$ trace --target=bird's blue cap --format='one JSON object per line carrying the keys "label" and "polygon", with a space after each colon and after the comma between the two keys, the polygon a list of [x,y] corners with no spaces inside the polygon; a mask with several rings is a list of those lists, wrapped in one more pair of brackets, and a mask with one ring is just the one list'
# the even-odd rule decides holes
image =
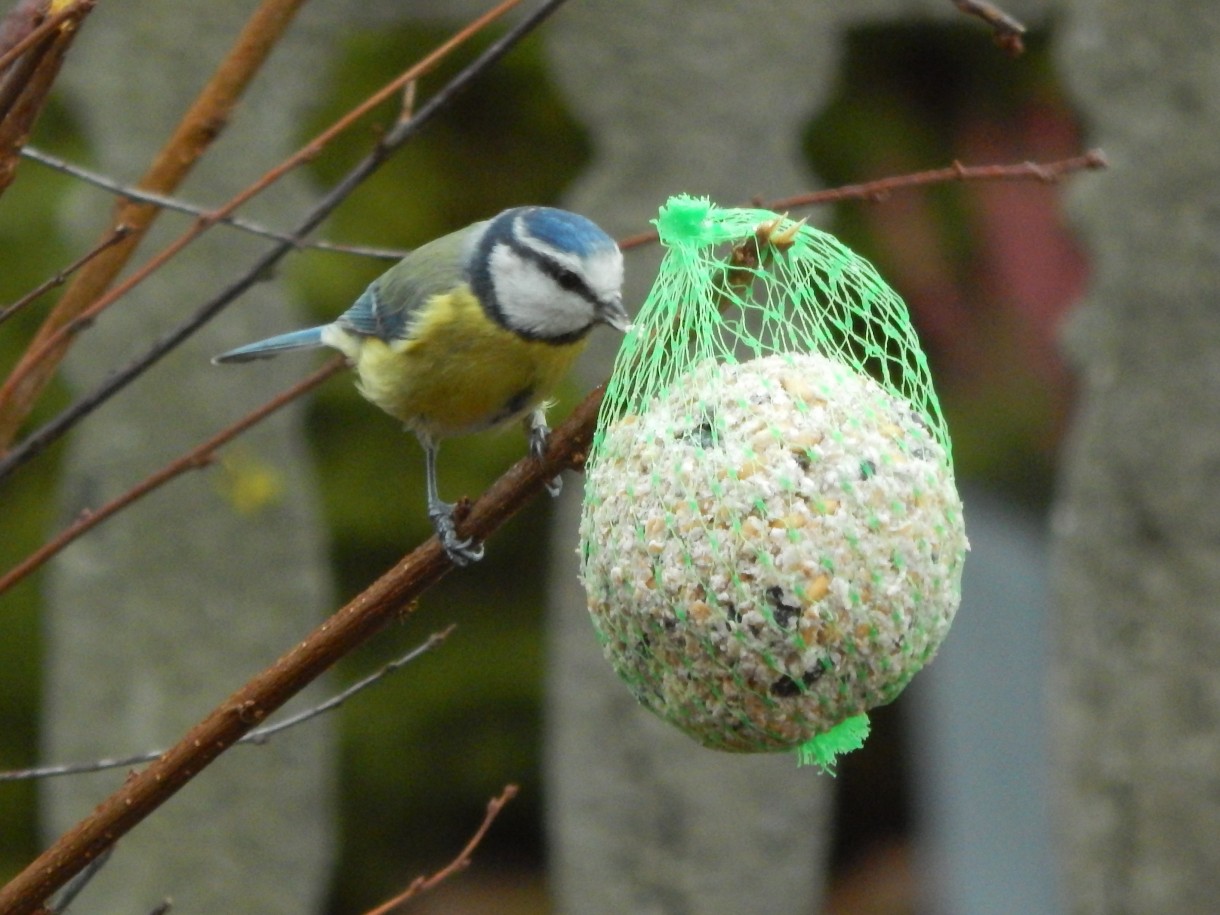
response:
{"label": "bird's blue cap", "polygon": [[533,207],[526,210],[523,217],[530,234],[539,240],[557,249],[569,251],[581,256],[600,250],[615,247],[615,242],[599,226],[581,215],[567,211],[548,207]]}

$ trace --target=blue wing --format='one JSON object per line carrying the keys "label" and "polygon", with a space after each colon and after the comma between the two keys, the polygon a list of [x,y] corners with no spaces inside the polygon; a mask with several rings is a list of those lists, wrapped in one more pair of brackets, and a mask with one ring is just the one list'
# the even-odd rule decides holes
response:
{"label": "blue wing", "polygon": [[[479,222],[428,243],[416,249],[370,284],[357,300],[331,325],[319,326],[283,334],[242,346],[214,357],[213,363],[234,363],[272,357],[284,352],[337,344],[333,337],[327,339],[325,331],[332,326],[357,337],[376,337],[388,342],[410,336],[413,317],[424,304],[435,295],[449,292],[469,280],[469,264],[474,247],[486,228],[488,222]],[[342,350],[351,356],[345,346],[338,346]]]}
{"label": "blue wing", "polygon": [[435,295],[447,293],[469,281],[469,265],[472,252],[487,223],[479,222],[419,247],[371,283],[353,304],[335,323],[341,329],[359,336],[372,336],[388,341],[407,338],[410,334],[412,319],[422,306]]}

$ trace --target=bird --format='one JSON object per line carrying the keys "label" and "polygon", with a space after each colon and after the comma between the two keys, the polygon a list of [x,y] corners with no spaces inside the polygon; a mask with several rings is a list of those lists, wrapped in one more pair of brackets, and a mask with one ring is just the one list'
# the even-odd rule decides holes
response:
{"label": "bird", "polygon": [[[573,212],[545,206],[513,207],[418,247],[379,277],[334,322],[282,334],[226,351],[212,360],[219,365],[272,357],[290,351],[329,346],[343,354],[357,375],[357,387],[363,397],[402,423],[417,438],[424,451],[428,516],[446,554],[455,565],[464,566],[483,558],[483,545],[457,535],[453,504],[440,500],[436,460],[441,440],[524,420],[531,455],[541,458],[550,435],[545,416],[548,399],[585,346],[592,328],[602,323],[624,334],[631,324],[622,299],[623,257],[615,241],[593,221]],[[557,496],[561,481],[556,477],[546,488]]]}

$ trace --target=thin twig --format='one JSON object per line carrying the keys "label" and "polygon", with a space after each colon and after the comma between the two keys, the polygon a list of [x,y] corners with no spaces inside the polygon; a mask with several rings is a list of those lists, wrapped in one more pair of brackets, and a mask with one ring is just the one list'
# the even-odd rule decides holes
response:
{"label": "thin twig", "polygon": [[[930,185],[961,181],[1035,181],[1052,184],[1075,171],[1105,169],[1108,165],[1103,151],[1096,149],[1079,156],[1047,163],[1026,162],[1008,165],[967,166],[957,163],[947,167],[810,192],[779,199],[765,204],[766,209],[781,211],[853,200],[880,202],[885,200],[894,192]],[[630,236],[619,242],[619,247],[625,250],[656,242],[658,237],[655,229]]]}
{"label": "thin twig", "polygon": [[238,435],[322,383],[345,366],[342,356],[337,356],[313,373],[206,441],[163,467],[129,490],[98,509],[85,511],[69,526],[6,573],[0,577],[0,595],[35,571],[73,542],[120,511],[182,474],[209,465],[216,451]]}
{"label": "thin twig", "polygon": [[[14,180],[19,162],[18,152],[28,139],[49,98],[53,84],[76,37],[79,33],[82,20],[94,7],[94,0],[79,0],[56,12],[65,14],[63,18],[51,17],[56,26],[14,59],[5,54],[6,64],[0,84],[0,193],[4,192]],[[26,8],[19,8],[6,24],[19,23],[13,27],[18,30],[28,23]],[[30,36],[18,41],[15,46],[22,47]],[[33,34],[39,34],[42,28],[35,28]]]}
{"label": "thin twig", "polygon": [[[214,210],[174,197],[149,191],[130,185],[123,184],[97,172],[85,168],[35,148],[26,146],[21,152],[22,156],[54,170],[121,197],[200,218],[211,217]],[[381,259],[401,259],[407,252],[400,250],[317,241],[303,241],[289,234],[270,229],[240,217],[229,215],[215,220],[218,224],[228,226],[258,236],[291,243],[299,248],[328,251]]]}
{"label": "thin twig", "polygon": [[[151,191],[169,193],[181,184],[222,133],[246,89],[289,26],[304,0],[260,0],[223,58],[155,156],[139,183]],[[0,452],[8,447],[67,353],[81,325],[76,323],[114,282],[160,214],[159,208],[129,200],[120,204],[112,218],[112,225],[124,224],[133,228],[127,239],[76,277],[50,311],[23,355],[0,388]]]}
{"label": "thin twig", "polygon": [[1026,31],[1026,27],[1017,20],[991,3],[980,0],[951,0],[962,13],[980,18],[991,27],[996,43],[1010,56],[1018,56],[1024,52],[1023,37]]}
{"label": "thin twig", "polygon": [[429,877],[418,877],[400,894],[368,911],[364,915],[387,915],[412,898],[433,888],[456,873],[467,868],[470,864],[474,852],[482,841],[494,821],[506,804],[514,798],[518,791],[518,787],[509,783],[498,797],[492,799],[488,804],[484,819],[478,829],[457,857],[446,866]]}
{"label": "thin twig", "polygon": [[[160,338],[148,350],[0,457],[0,481],[38,454],[180,344],[262,278],[296,245],[280,241],[260,257],[243,275]],[[482,74],[567,0],[544,0],[535,12],[523,18],[432,97],[409,122],[396,125],[371,152],[315,204],[292,233],[294,238],[305,236],[320,224],[365,180],[476,77]],[[458,44],[465,41],[521,0],[507,0],[469,25],[319,136],[299,152],[213,213],[211,219],[226,215],[291,167],[314,156],[324,143],[358,113],[363,114],[373,99],[380,101],[438,63]],[[162,265],[205,230],[201,222],[155,256],[121,285],[115,287],[60,331],[70,335]],[[49,350],[58,344],[50,338],[43,348]],[[26,358],[36,364],[41,356],[34,354]]]}
{"label": "thin twig", "polygon": [[76,271],[128,235],[131,228],[123,224],[114,227],[108,235],[82,256],[36,287],[21,298],[0,310],[0,325],[8,320],[49,290],[64,283]]}
{"label": "thin twig", "polygon": [[[423,655],[439,647],[457,626],[450,625],[427,639],[405,654],[352,684],[334,696],[319,704],[274,724],[253,730],[235,743],[263,745],[276,735],[335,709],[354,696],[373,686]],[[120,757],[103,758],[86,762],[48,765],[15,770],[0,771],[0,783],[26,781],[97,772],[115,768],[128,768],[153,761],[165,753],[164,748]]]}
{"label": "thin twig", "polygon": [[789,197],[770,203],[770,209],[783,209],[829,203],[852,199],[882,201],[896,190],[905,190],[932,184],[942,184],[957,181],[1035,181],[1043,183],[1055,183],[1068,174],[1084,170],[1094,170],[1106,168],[1108,164],[1103,153],[1095,149],[1082,155],[1048,163],[1026,162],[1007,165],[966,166],[958,162],[945,168],[931,170]]}
{"label": "thin twig", "polygon": [[92,8],[96,0],[78,0],[78,2],[61,9],[44,20],[0,56],[0,72],[4,71],[18,57],[31,47],[54,32],[69,20],[82,18]]}
{"label": "thin twig", "polygon": [[331,698],[311,708],[289,717],[278,723],[257,729],[244,736],[238,743],[264,744],[273,736],[335,709],[354,696],[384,679],[425,654],[439,647],[456,629],[456,624],[451,624],[444,629],[429,636],[425,641],[397,659],[352,684]]}
{"label": "thin twig", "polygon": [[33,29],[43,22],[47,7],[47,0],[17,0],[0,21],[0,53],[7,54],[10,49]]}
{"label": "thin twig", "polygon": [[111,846],[90,863],[58,892],[47,908],[52,915],[60,915],[67,909],[80,893],[96,875],[109,862],[115,847]]}

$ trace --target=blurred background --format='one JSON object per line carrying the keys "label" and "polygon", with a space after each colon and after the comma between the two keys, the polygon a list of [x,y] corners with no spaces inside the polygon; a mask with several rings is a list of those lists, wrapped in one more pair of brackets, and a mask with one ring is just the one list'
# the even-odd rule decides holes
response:
{"label": "blurred background", "polygon": [[[1055,345],[1061,318],[1083,291],[1089,268],[1061,213],[1060,187],[1031,183],[950,184],[817,211],[813,220],[871,259],[907,302],[928,353],[951,430],[975,553],[967,567],[966,602],[941,659],[894,706],[876,712],[872,738],[838,768],[825,911],[843,915],[965,911],[950,862],[972,808],[954,809],[952,765],[994,765],[980,732],[953,726],[1006,714],[1000,738],[1030,751],[1030,767],[1011,760],[1006,790],[981,787],[989,816],[1006,817],[1024,847],[995,849],[1036,901],[1034,908],[998,907],[991,911],[1051,911],[1054,904],[1041,755],[1041,663],[1046,607],[1045,524],[1060,439],[1072,404],[1073,384]],[[338,737],[337,830],[325,912],[361,912],[449,858],[465,843],[491,798],[510,780],[523,788],[482,843],[473,868],[417,907],[416,911],[548,912],[543,770],[547,533],[553,506],[539,500],[490,543],[486,561],[439,584],[410,624],[392,628],[344,661],[331,684],[348,681],[399,655],[430,631],[457,624],[444,647],[334,713]],[[804,164],[827,187],[941,166],[1057,159],[1082,151],[1081,129],[1055,74],[1047,29],[1034,29],[1019,60],[999,53],[978,21],[948,17],[848,29],[827,104],[797,124]],[[530,38],[352,197],[323,228],[326,239],[405,249],[512,204],[561,202],[598,153],[586,126],[550,75],[543,37]],[[413,441],[359,398],[345,375],[310,397],[304,418],[337,606],[359,592],[429,532],[424,507],[422,458]],[[0,302],[12,301],[76,255],[63,215],[82,206],[75,181],[27,162],[0,209]],[[403,20],[330,32],[333,55],[294,137],[302,142],[453,31],[461,21]],[[43,571],[0,598],[0,770],[39,760],[44,660]],[[65,522],[57,446],[0,488],[0,569],[15,564]],[[320,322],[333,317],[385,264],[351,255],[306,252],[288,260],[281,277],[302,318]],[[454,443],[445,449],[442,490],[474,495],[523,452],[516,429]],[[40,849],[38,784],[0,784],[0,877],[14,873]],[[97,164],[80,111],[58,96],[37,126],[35,145],[83,164]],[[325,189],[367,150],[372,128],[350,132],[308,167],[308,182]],[[0,372],[11,366],[45,313],[38,305],[0,329]],[[41,402],[30,429],[71,399],[61,383]],[[989,703],[985,687],[1012,664],[1017,681]],[[420,83],[423,98],[469,57],[461,56]],[[240,441],[212,479],[243,474]],[[560,418],[584,391],[574,380],[552,415]],[[760,192],[747,175],[736,188],[738,202]],[[1013,631],[996,635],[981,618],[989,612]],[[635,212],[629,228],[642,231],[656,210]],[[104,212],[105,196],[94,194],[87,206]],[[291,643],[266,646],[268,660]],[[633,253],[627,270],[649,262]],[[113,745],[116,754],[145,748]]]}

